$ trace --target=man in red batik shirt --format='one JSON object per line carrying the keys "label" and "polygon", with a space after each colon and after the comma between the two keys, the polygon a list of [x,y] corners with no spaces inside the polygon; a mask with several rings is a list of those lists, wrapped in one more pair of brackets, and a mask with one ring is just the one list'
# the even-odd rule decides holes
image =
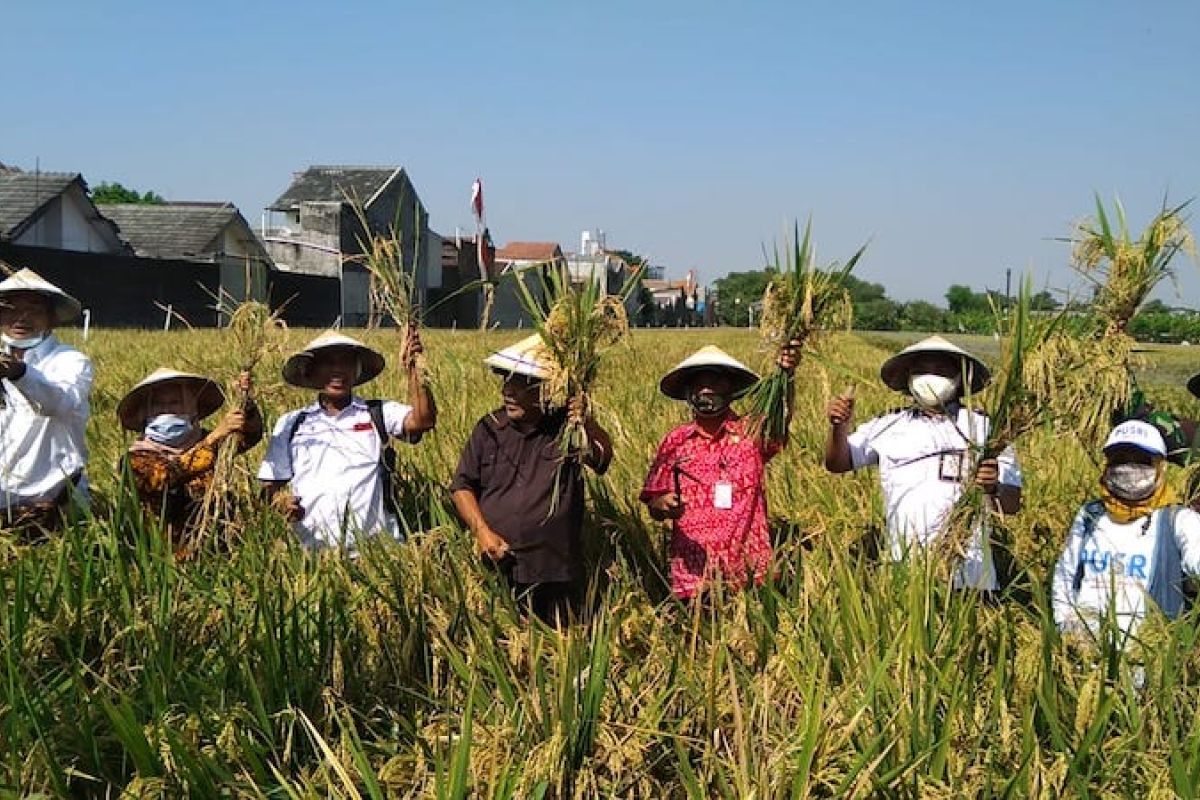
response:
{"label": "man in red batik shirt", "polygon": [[[764,441],[751,437],[748,422],[733,412],[729,402],[758,381],[755,373],[715,346],[706,346],[680,363],[660,381],[660,390],[670,398],[687,401],[694,419],[668,433],[660,445],[640,496],[655,520],[672,522],[669,564],[673,594],[682,599],[694,598],[716,579],[738,589],[750,581],[761,583],[767,572],[771,554],[765,491],[765,464],[785,447],[787,441]],[[781,347],[778,364],[789,373],[795,369],[797,342]],[[786,412],[790,421],[793,389],[790,381]]]}

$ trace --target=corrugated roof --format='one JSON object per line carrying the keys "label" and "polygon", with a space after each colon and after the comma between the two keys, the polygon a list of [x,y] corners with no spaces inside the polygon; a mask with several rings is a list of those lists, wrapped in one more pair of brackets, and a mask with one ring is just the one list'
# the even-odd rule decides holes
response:
{"label": "corrugated roof", "polygon": [[75,181],[82,181],[80,173],[21,172],[10,168],[0,172],[0,239],[11,238],[47,203],[60,195]]}
{"label": "corrugated roof", "polygon": [[297,210],[302,202],[322,201],[329,202],[344,202],[348,198],[366,205],[396,176],[403,174],[403,169],[393,166],[311,166],[302,172],[295,175],[292,184],[268,209],[275,211]]}
{"label": "corrugated roof", "polygon": [[562,257],[560,245],[553,242],[512,242],[496,250],[495,257],[497,261],[549,261]]}
{"label": "corrugated roof", "polygon": [[99,206],[101,213],[117,224],[121,237],[131,245],[139,257],[193,260],[213,256],[217,238],[233,220],[241,216],[233,203],[180,202],[164,204],[115,204]]}

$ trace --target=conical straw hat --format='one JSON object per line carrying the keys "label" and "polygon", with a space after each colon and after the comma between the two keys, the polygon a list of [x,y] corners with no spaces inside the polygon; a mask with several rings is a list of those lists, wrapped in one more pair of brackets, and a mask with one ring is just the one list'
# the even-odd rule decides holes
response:
{"label": "conical straw hat", "polygon": [[965,362],[971,392],[980,392],[990,380],[990,372],[985,364],[978,358],[943,338],[935,335],[909,346],[884,362],[880,372],[883,382],[892,389],[903,392],[908,391],[908,379],[912,363],[922,355],[932,353],[941,354]]}
{"label": "conical straw hat", "polygon": [[53,319],[56,324],[69,323],[81,314],[81,305],[79,301],[67,294],[61,289],[43,278],[31,269],[26,268],[18,271],[0,282],[0,294],[19,292],[34,292],[47,297],[51,302],[53,309]]}
{"label": "conical straw hat", "polygon": [[1186,387],[1195,397],[1200,397],[1200,373],[1192,376],[1187,382]]}
{"label": "conical straw hat", "polygon": [[742,363],[714,345],[707,345],[683,360],[660,380],[660,391],[668,397],[681,400],[686,399],[686,387],[691,376],[700,371],[719,371],[729,375],[733,384],[734,394],[741,394],[759,380],[758,376]]}
{"label": "conical straw hat", "polygon": [[210,415],[222,406],[225,400],[223,392],[216,382],[203,376],[165,368],[158,368],[132,388],[120,401],[117,408],[117,415],[124,429],[141,432],[146,422],[146,403],[150,398],[153,388],[172,383],[180,383],[196,398],[197,416],[202,419]]}
{"label": "conical straw hat", "polygon": [[552,365],[541,337],[535,334],[527,337],[509,346],[496,351],[484,359],[484,363],[497,372],[504,375],[520,374],[540,380],[549,378]]}
{"label": "conical straw hat", "polygon": [[370,381],[382,372],[385,365],[385,360],[382,354],[357,340],[336,331],[326,331],[307,344],[304,349],[288,358],[282,369],[282,376],[288,384],[302,388],[319,389],[323,388],[309,375],[313,361],[319,351],[336,348],[350,348],[356,351],[360,362],[361,370],[353,385],[358,385]]}

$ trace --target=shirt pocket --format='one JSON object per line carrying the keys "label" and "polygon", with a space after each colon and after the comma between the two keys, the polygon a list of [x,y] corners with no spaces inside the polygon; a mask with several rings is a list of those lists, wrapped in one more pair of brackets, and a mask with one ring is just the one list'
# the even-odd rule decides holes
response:
{"label": "shirt pocket", "polygon": [[492,485],[497,473],[497,450],[493,447],[483,447],[479,455],[478,463],[480,486],[485,487]]}

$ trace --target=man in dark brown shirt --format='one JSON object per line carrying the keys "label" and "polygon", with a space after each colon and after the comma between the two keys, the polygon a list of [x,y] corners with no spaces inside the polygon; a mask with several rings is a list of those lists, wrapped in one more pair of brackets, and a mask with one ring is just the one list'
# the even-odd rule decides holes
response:
{"label": "man in dark brown shirt", "polygon": [[[503,377],[501,407],[479,420],[467,442],[450,489],[458,514],[473,533],[482,555],[501,567],[523,611],[531,611],[549,625],[562,626],[575,614],[583,576],[582,529],[585,499],[582,466],[586,466],[603,475],[612,457],[611,438],[589,415],[584,403],[574,402],[569,409],[544,409],[541,399],[541,383],[548,373],[535,336],[491,355],[485,362]],[[582,420],[587,435],[589,450],[577,457],[563,458],[559,437],[568,419]]]}

